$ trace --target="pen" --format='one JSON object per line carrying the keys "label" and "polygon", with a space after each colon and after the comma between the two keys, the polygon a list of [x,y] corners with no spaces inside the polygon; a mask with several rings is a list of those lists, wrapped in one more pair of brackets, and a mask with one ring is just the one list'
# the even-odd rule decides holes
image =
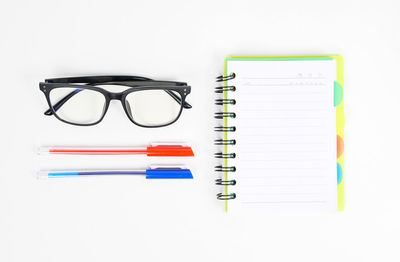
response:
{"label": "pen", "polygon": [[178,167],[158,167],[156,168],[152,168],[140,170],[126,170],[122,169],[114,170],[41,170],[37,172],[38,178],[60,178],[90,176],[113,176],[140,175],[144,175],[146,179],[193,179],[193,175],[189,169]]}
{"label": "pen", "polygon": [[43,147],[45,146],[39,148],[39,154],[52,154],[75,155],[137,155],[144,154],[151,157],[184,157],[195,156],[190,146],[188,146],[181,144],[171,144],[167,145],[161,144],[153,144],[146,147],[131,147],[127,146],[123,147],[62,147],[58,146],[48,147]]}

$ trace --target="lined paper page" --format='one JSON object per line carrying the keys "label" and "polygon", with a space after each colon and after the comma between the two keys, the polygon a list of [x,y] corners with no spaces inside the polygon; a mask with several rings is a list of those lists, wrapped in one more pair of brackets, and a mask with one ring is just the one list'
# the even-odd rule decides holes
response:
{"label": "lined paper page", "polygon": [[300,61],[259,61],[227,61],[227,73],[234,72],[237,77],[228,84],[236,86],[236,91],[229,94],[229,98],[235,99],[237,103],[227,109],[236,113],[236,118],[228,121],[229,126],[236,126],[236,132],[228,135],[230,139],[236,139],[237,144],[229,149],[236,153],[236,159],[230,160],[228,164],[236,167],[236,172],[229,175],[231,179],[236,179],[238,184],[228,189],[236,193],[237,199],[228,202],[228,211],[269,210],[295,211],[314,210],[337,210],[337,175],[336,152],[336,111],[334,105],[334,82],[336,78],[336,60]]}

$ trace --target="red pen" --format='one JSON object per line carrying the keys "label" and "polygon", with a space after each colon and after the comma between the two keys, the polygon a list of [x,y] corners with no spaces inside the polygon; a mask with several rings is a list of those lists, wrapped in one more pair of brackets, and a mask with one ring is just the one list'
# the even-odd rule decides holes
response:
{"label": "red pen", "polygon": [[190,146],[188,146],[181,144],[153,144],[146,147],[130,147],[126,146],[120,147],[96,147],[60,147],[62,146],[46,147],[44,146],[39,148],[39,154],[66,155],[137,155],[144,154],[148,156],[155,157],[190,157],[195,156]]}

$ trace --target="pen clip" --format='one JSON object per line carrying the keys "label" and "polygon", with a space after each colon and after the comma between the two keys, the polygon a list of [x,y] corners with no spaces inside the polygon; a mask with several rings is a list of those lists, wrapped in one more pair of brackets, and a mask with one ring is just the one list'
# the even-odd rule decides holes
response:
{"label": "pen clip", "polygon": [[146,170],[146,179],[193,179],[193,176],[190,170],[182,167],[171,167],[173,166],[168,167],[164,166],[164,167],[151,166],[151,168]]}
{"label": "pen clip", "polygon": [[170,145],[152,145],[148,147],[147,148],[147,156],[170,157],[190,157],[194,156],[194,154],[191,147],[189,146],[178,145],[174,145],[168,144]]}
{"label": "pen clip", "polygon": [[188,147],[188,144],[187,143],[179,142],[153,142],[155,143],[150,143],[150,146],[154,147],[159,146],[177,146]]}
{"label": "pen clip", "polygon": [[151,164],[149,169],[153,170],[156,169],[161,169],[165,170],[172,169],[188,169],[185,165],[169,164]]}

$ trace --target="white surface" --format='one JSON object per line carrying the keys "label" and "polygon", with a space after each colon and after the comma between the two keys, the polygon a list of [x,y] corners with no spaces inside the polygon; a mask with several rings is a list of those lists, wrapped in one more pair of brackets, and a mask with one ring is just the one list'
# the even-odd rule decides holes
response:
{"label": "white surface", "polygon": [[338,206],[337,194],[336,111],[334,104],[334,83],[337,79],[336,60],[314,61],[234,61],[227,61],[227,74],[234,72],[237,76],[228,84],[236,87],[236,92],[228,92],[228,97],[236,101],[236,105],[228,105],[227,112],[236,112],[236,118],[228,118],[228,126],[236,126],[236,133],[228,132],[228,139],[236,139],[236,145],[228,147],[228,152],[236,152],[236,159],[228,159],[228,166],[236,166],[236,173],[229,173],[229,179],[235,179],[238,183],[228,189],[236,194],[236,199],[228,202],[228,212],[275,211],[336,211]]}
{"label": "white surface", "polygon": [[[399,261],[398,238],[400,233],[399,188],[399,133],[400,91],[398,81],[400,3],[396,0],[366,1],[347,0],[325,1],[159,1],[39,1],[2,1],[0,5],[0,63],[2,94],[0,105],[1,118],[0,227],[0,261],[7,261],[252,261]],[[213,185],[214,147],[210,144],[214,137],[212,129],[214,76],[223,71],[223,58],[229,55],[304,55],[342,54],[345,62],[345,166],[346,204],[344,212],[335,214],[277,215],[226,215],[215,199],[218,188]],[[43,115],[46,105],[37,83],[47,77],[73,76],[88,74],[134,74],[163,79],[188,81],[194,88],[188,99],[194,108],[184,112],[179,122],[168,128],[149,130],[133,126],[123,113],[120,104],[114,102],[101,125],[89,128],[74,127]],[[59,144],[70,145],[117,145],[145,143],[155,140],[187,141],[194,145],[197,157],[185,162],[192,167],[195,177],[194,181],[147,181],[135,178],[41,181],[33,178],[37,168],[132,168],[141,167],[146,158],[122,157],[37,157],[34,146]]]}

